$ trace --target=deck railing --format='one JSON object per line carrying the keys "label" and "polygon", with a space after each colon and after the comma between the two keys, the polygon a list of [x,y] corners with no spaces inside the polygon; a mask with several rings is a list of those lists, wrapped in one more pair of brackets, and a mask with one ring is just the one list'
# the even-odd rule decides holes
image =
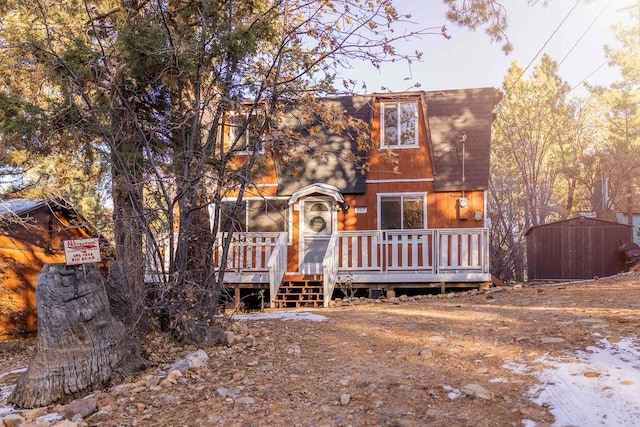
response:
{"label": "deck railing", "polygon": [[334,233],[330,238],[322,265],[323,273],[323,292],[324,306],[328,307],[330,301],[335,287],[338,273],[338,268],[339,264],[338,259],[338,235]]}
{"label": "deck railing", "polygon": [[287,268],[287,232],[281,232],[275,243],[275,247],[267,263],[268,273],[269,271],[270,295],[270,302],[272,307],[274,306],[275,298]]}
{"label": "deck railing", "polygon": [[377,273],[408,271],[415,271],[435,273],[468,270],[472,270],[484,273],[488,272],[488,228],[464,228],[462,229],[443,229],[348,231],[338,232],[338,251],[339,271]]}
{"label": "deck railing", "polygon": [[[351,273],[356,277],[366,278],[397,273],[422,273],[438,275],[489,273],[488,240],[488,228],[460,228],[449,229],[342,231],[331,236],[322,266],[325,304],[329,301],[335,287],[338,275]],[[262,273],[264,281],[268,277],[272,299],[276,295],[287,268],[287,233],[235,233],[231,242],[225,271],[241,274]],[[214,256],[218,257],[221,252],[224,235],[220,235],[217,241]]]}
{"label": "deck railing", "polygon": [[[246,272],[263,272],[268,271],[268,262],[277,245],[276,242],[282,233],[274,232],[237,232],[232,235],[226,263],[226,271],[239,273]],[[220,233],[217,238],[214,250],[214,258],[216,265],[220,265],[220,258],[225,238],[227,237],[228,233]]]}

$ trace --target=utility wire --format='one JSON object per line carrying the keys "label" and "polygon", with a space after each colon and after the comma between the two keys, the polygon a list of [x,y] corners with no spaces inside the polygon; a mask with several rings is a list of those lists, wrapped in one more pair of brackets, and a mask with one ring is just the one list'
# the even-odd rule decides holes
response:
{"label": "utility wire", "polygon": [[556,28],[549,37],[544,43],[533,58],[523,70],[515,81],[508,87],[504,96],[506,98],[511,89],[519,82],[522,77],[537,58],[551,40],[563,25],[578,5],[581,0],[577,0],[576,2]]}
{"label": "utility wire", "polygon": [[595,69],[588,75],[580,81],[580,82],[570,89],[568,93],[572,92],[572,91],[578,87],[594,74],[601,68],[608,63],[608,60],[605,60],[604,62]]}
{"label": "utility wire", "polygon": [[571,48],[558,64],[559,68],[565,60],[569,56],[584,37],[590,30],[596,22],[609,6],[612,2],[614,0],[609,0],[607,4],[603,7],[599,14],[596,16],[592,22],[582,34]]}

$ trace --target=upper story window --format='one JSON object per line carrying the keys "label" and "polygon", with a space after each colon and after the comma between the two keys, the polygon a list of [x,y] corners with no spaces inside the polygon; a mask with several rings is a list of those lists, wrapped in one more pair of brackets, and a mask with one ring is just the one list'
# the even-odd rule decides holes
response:
{"label": "upper story window", "polygon": [[403,230],[410,229],[421,229],[426,228],[426,195],[423,193],[402,193],[400,194],[382,194],[378,195],[379,208],[378,212],[379,228],[383,230],[394,229],[399,229]]}
{"label": "upper story window", "polygon": [[386,101],[381,103],[381,148],[393,148],[414,147],[418,146],[418,102],[414,100],[412,101]]}
{"label": "upper story window", "polygon": [[237,113],[232,115],[229,125],[229,147],[234,151],[240,154],[249,154],[255,152],[264,152],[264,140],[263,136],[264,132],[263,127],[265,119],[263,115],[254,112],[252,113]]}

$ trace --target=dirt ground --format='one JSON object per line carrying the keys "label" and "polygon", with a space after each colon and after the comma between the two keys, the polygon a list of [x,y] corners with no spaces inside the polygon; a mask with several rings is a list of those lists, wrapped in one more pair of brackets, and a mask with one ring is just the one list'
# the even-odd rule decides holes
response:
{"label": "dirt ground", "polygon": [[[546,426],[554,423],[554,415],[531,401],[530,390],[538,384],[534,371],[543,368],[538,360],[542,355],[559,356],[597,344],[603,337],[614,343],[624,338],[638,339],[640,316],[640,273],[631,273],[582,283],[505,287],[479,293],[460,293],[439,298],[412,297],[390,302],[367,302],[334,308],[306,310],[325,317],[326,321],[278,320],[237,321],[232,328],[240,341],[229,347],[204,348],[209,357],[205,367],[191,370],[171,384],[157,381],[165,377],[167,365],[197,349],[177,346],[156,335],[148,344],[152,365],[125,386],[97,393],[99,413],[85,419],[84,426],[200,426],[209,425],[242,426]],[[20,374],[1,375],[27,366],[32,344],[22,341],[0,343],[0,385],[6,392]],[[533,369],[526,374],[512,368],[525,363]],[[62,412],[64,407],[49,407],[44,412]],[[0,392],[0,408],[5,404]]]}

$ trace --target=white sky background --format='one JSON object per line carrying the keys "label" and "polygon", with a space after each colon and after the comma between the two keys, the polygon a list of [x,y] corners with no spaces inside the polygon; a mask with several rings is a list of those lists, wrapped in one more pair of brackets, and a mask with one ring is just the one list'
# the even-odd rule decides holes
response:
{"label": "white sky background", "polygon": [[[481,87],[501,87],[503,79],[512,61],[516,60],[522,68],[526,67],[544,45],[575,4],[576,0],[551,0],[550,6],[542,7],[542,0],[534,6],[527,5],[527,0],[504,0],[500,2],[506,7],[508,23],[507,34],[514,48],[511,54],[505,56],[499,43],[492,43],[483,30],[473,32],[465,28],[459,28],[445,19],[446,8],[441,0],[394,0],[400,14],[410,13],[414,22],[420,27],[440,27],[445,24],[452,38],[447,40],[438,35],[430,35],[411,42],[402,42],[395,45],[399,51],[412,52],[418,49],[424,53],[422,61],[413,63],[410,67],[405,63],[385,64],[380,71],[368,64],[361,64],[345,72],[345,76],[356,76],[366,83],[367,88],[358,92],[366,93],[413,90],[412,84],[421,83],[421,90],[436,90]],[[558,63],[562,61],[558,75],[572,87],[580,86],[583,79],[592,84],[607,85],[619,78],[619,74],[606,65],[597,70],[605,61],[603,46],[607,44],[614,47],[617,43],[610,28],[616,22],[623,22],[627,25],[638,25],[637,7],[625,8],[638,5],[638,0],[591,0],[588,4],[582,0],[538,56],[525,75],[529,75],[544,53],[549,54]],[[605,10],[579,42],[579,39],[603,9]],[[574,94],[584,93],[584,89],[576,88]]]}

